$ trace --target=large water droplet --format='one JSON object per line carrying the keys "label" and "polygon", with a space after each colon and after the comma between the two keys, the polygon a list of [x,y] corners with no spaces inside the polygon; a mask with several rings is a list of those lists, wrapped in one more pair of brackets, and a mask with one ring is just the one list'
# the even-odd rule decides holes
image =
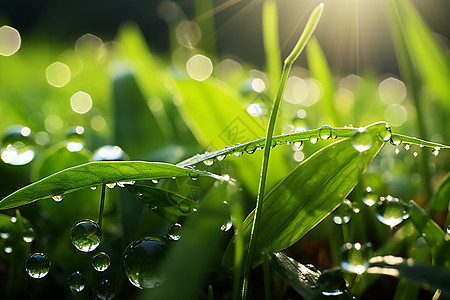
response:
{"label": "large water droplet", "polygon": [[401,141],[398,137],[392,136],[391,135],[390,142],[391,144],[395,146],[399,146],[402,142]]}
{"label": "large water droplet", "polygon": [[56,195],[58,196],[53,196],[52,199],[56,202],[61,202],[63,200],[64,196],[65,195]]}
{"label": "large water droplet", "polygon": [[68,276],[67,280],[69,287],[73,293],[77,293],[82,291],[85,287],[86,283],[86,280],[82,273],[78,271],[76,271],[74,272]]}
{"label": "large water droplet", "polygon": [[106,253],[104,252],[100,252],[93,256],[92,261],[92,265],[96,271],[101,272],[102,272],[108,269],[110,265],[111,261],[111,260],[110,256]]}
{"label": "large water droplet", "polygon": [[66,138],[66,147],[70,152],[74,152],[81,151],[84,147],[84,138],[83,136],[84,132],[84,128],[81,126],[75,126],[77,127],[72,127],[68,129],[68,132]]}
{"label": "large water droplet", "polygon": [[48,273],[50,269],[50,262],[45,254],[41,253],[35,253],[30,255],[26,261],[25,266],[25,268],[28,274],[33,278],[41,278],[45,277]]}
{"label": "large water droplet", "polygon": [[5,134],[2,139],[2,143],[3,147],[1,151],[1,158],[5,163],[13,165],[24,165],[32,161],[35,156],[35,153],[33,149],[33,141],[31,137],[31,130],[27,127],[16,125],[8,128]]}
{"label": "large water droplet", "polygon": [[79,250],[83,252],[90,252],[94,250],[99,246],[102,236],[101,228],[95,221],[87,219],[79,222],[72,227],[71,232],[71,237],[73,245]]}
{"label": "large water droplet", "polygon": [[169,239],[173,241],[177,241],[181,238],[183,229],[181,224],[177,223],[173,223],[168,229],[168,233]]}
{"label": "large water droplet", "polygon": [[368,262],[370,258],[372,253],[371,248],[371,244],[367,243],[362,245],[359,243],[345,243],[341,248],[342,258],[341,265],[342,269],[351,272],[361,275],[365,272],[369,264]]}
{"label": "large water droplet", "polygon": [[99,148],[94,152],[93,157],[93,161],[119,161],[124,160],[125,154],[122,149],[118,146],[117,146],[106,145]]}
{"label": "large water droplet", "polygon": [[380,198],[376,205],[376,215],[379,221],[391,227],[391,228],[401,223],[405,219],[409,217],[405,208],[405,205],[397,198],[393,197],[389,195],[385,197],[380,197]]}
{"label": "large water droplet", "polygon": [[390,125],[388,124],[386,124],[385,127],[380,129],[378,133],[378,136],[385,142],[389,141],[390,140],[392,135]]}
{"label": "large water droplet", "polygon": [[372,145],[372,137],[370,133],[367,129],[361,128],[355,130],[355,132],[352,137],[352,145],[357,151],[362,152],[366,151],[370,149]]}
{"label": "large water droplet", "polygon": [[23,229],[23,240],[27,243],[31,243],[35,238],[35,233],[36,235],[34,228],[30,227]]}
{"label": "large water droplet", "polygon": [[373,190],[370,186],[366,187],[366,188],[362,199],[363,203],[370,207],[371,206],[378,200],[378,195]]}
{"label": "large water droplet", "polygon": [[146,237],[130,244],[125,251],[123,262],[126,274],[130,282],[135,286],[139,288],[154,288],[160,285],[164,281],[165,277],[158,268],[160,263],[167,252],[167,244],[162,239],[151,237]]}
{"label": "large water droplet", "polygon": [[324,125],[319,128],[319,136],[322,140],[326,140],[330,138],[332,134],[332,130],[331,126],[327,125]]}
{"label": "large water droplet", "polygon": [[97,297],[102,300],[111,300],[115,298],[115,291],[113,285],[107,280],[103,280],[97,287]]}
{"label": "large water droplet", "polygon": [[352,203],[347,199],[345,199],[339,207],[334,211],[333,216],[333,221],[337,224],[342,224],[347,223],[350,221],[353,210],[352,209]]}

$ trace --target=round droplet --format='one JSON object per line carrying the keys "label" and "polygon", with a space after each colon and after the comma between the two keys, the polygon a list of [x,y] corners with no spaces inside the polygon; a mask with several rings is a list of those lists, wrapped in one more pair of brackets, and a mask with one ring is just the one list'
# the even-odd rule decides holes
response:
{"label": "round droplet", "polygon": [[324,125],[319,128],[319,136],[322,140],[326,140],[330,138],[332,134],[332,130],[331,126],[327,125]]}
{"label": "round droplet", "polygon": [[391,135],[390,142],[391,144],[395,146],[399,146],[402,142],[401,141],[398,137],[392,136]]}
{"label": "round droplet", "polygon": [[252,145],[250,145],[245,148],[245,152],[248,154],[253,154],[256,150],[256,146]]}
{"label": "round droplet", "polygon": [[97,186],[92,186],[90,189],[94,191],[97,189]]}
{"label": "round droplet", "polygon": [[168,229],[168,233],[169,239],[173,241],[177,241],[181,238],[183,229],[181,224],[177,223],[173,223]]}
{"label": "round droplet", "polygon": [[159,264],[163,259],[167,251],[167,245],[161,238],[146,237],[130,244],[125,250],[124,255],[123,262],[126,274],[130,282],[135,286],[139,288],[154,288],[164,281],[165,277],[159,268]]}
{"label": "round droplet", "polygon": [[105,185],[107,186],[107,187],[111,189],[112,189],[118,184],[116,183],[110,183]]}
{"label": "round droplet", "polygon": [[212,159],[208,159],[210,160],[204,160],[203,162],[206,166],[210,166],[214,164],[214,160]]}
{"label": "round droplet", "polygon": [[71,152],[75,152],[80,151],[84,148],[84,138],[83,136],[84,132],[84,128],[81,126],[75,126],[77,127],[73,127],[69,128],[66,138],[66,145],[67,149]]}
{"label": "round droplet", "polygon": [[341,264],[342,269],[346,271],[355,273],[359,275],[363,274],[366,270],[370,262],[368,262],[372,255],[372,249],[370,243],[366,243],[361,245],[360,243],[345,243],[341,248],[342,259]]}
{"label": "round droplet", "polygon": [[384,127],[379,130],[378,135],[384,142],[390,141],[392,135],[390,125],[388,124],[387,123]]}
{"label": "round droplet", "polygon": [[64,196],[65,195],[56,195],[58,196],[53,196],[52,199],[56,202],[61,202],[63,200]]}
{"label": "round droplet", "polygon": [[23,229],[23,240],[27,243],[31,243],[35,238],[35,233],[36,235],[34,228],[30,227],[28,228]]}
{"label": "round droplet", "polygon": [[333,221],[337,224],[339,225],[347,223],[350,221],[353,210],[352,207],[352,203],[347,199],[345,199],[342,203],[334,212],[333,217]]}
{"label": "round droplet", "polygon": [[296,141],[298,142],[294,142],[292,146],[292,148],[294,151],[298,151],[302,150],[303,146],[303,141]]}
{"label": "round droplet", "polygon": [[113,285],[107,280],[103,280],[97,287],[97,297],[102,300],[111,300],[115,298],[115,291]]}
{"label": "round droplet", "polygon": [[369,131],[368,130],[363,128],[360,128],[355,130],[355,132],[352,137],[352,145],[357,151],[361,153],[370,149],[372,145],[372,137]]}
{"label": "round droplet", "polygon": [[99,148],[94,152],[93,157],[93,161],[119,161],[124,160],[125,154],[122,149],[118,146],[116,146],[107,145]]}
{"label": "round droplet", "polygon": [[5,134],[2,139],[2,143],[3,147],[1,151],[1,158],[5,163],[13,165],[24,165],[32,161],[35,156],[35,153],[33,149],[33,141],[31,137],[31,132],[30,128],[22,126],[16,125],[8,128]]}
{"label": "round droplet", "polygon": [[406,151],[410,150],[410,144],[405,144],[404,148]]}
{"label": "round droplet", "polygon": [[409,217],[405,208],[405,205],[397,198],[393,197],[389,195],[385,197],[380,197],[380,198],[376,205],[376,215],[378,220],[383,223],[391,227],[391,228],[401,223],[405,219]]}
{"label": "round droplet", "polygon": [[243,152],[237,151],[233,153],[235,155],[233,156],[239,157],[243,155]]}
{"label": "round droplet", "polygon": [[310,138],[310,143],[313,144],[317,143],[318,139],[319,138]]}
{"label": "round droplet", "polygon": [[13,252],[13,250],[12,246],[6,243],[5,244],[5,245],[3,249],[5,253],[9,254]]}
{"label": "round droplet", "polygon": [[11,223],[15,223],[13,224],[17,223],[17,218],[13,216],[13,217],[10,218]]}
{"label": "round droplet", "polygon": [[440,148],[441,147],[434,147],[431,152],[433,156],[438,156]]}
{"label": "round droplet", "polygon": [[99,246],[102,236],[101,228],[95,221],[87,219],[79,222],[72,227],[71,232],[71,237],[73,245],[79,250],[83,252],[90,252],[94,250]]}
{"label": "round droplet", "polygon": [[100,252],[93,256],[92,263],[92,265],[96,271],[101,272],[102,272],[108,269],[110,265],[111,261],[111,259],[108,254],[107,254],[104,252]]}
{"label": "round droplet", "polygon": [[362,199],[363,203],[370,207],[371,206],[378,200],[378,195],[374,192],[370,186],[366,188]]}
{"label": "round droplet", "polygon": [[221,226],[220,230],[223,231],[229,231],[232,227],[233,224],[231,220],[228,220],[226,223]]}
{"label": "round droplet", "polygon": [[152,181],[152,183],[157,184],[158,182],[158,180],[154,179],[150,181]]}
{"label": "round droplet", "polygon": [[50,262],[45,254],[41,253],[35,253],[30,255],[26,261],[25,266],[25,268],[28,274],[33,278],[41,278],[45,277],[48,273],[50,269]]}
{"label": "round droplet", "polygon": [[216,157],[218,161],[223,161],[221,160],[225,159],[226,155],[220,155]]}
{"label": "round droplet", "polygon": [[69,287],[73,293],[77,293],[82,291],[85,287],[86,283],[86,280],[82,273],[78,271],[76,271],[74,272],[68,276],[67,280]]}
{"label": "round droplet", "polygon": [[450,225],[449,226],[448,224],[447,229],[446,231],[448,232],[446,233],[450,235]]}

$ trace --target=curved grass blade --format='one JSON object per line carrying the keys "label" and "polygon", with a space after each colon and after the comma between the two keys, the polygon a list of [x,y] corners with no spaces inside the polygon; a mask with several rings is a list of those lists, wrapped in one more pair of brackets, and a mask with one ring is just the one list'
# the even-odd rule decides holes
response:
{"label": "curved grass blade", "polygon": [[432,142],[431,142],[414,137],[410,137],[405,135],[399,134],[394,134],[393,132],[391,139],[391,140],[394,145],[397,143],[405,143],[410,144],[421,145],[427,147],[434,148],[438,150],[443,149],[450,149],[450,146],[438,143]]}
{"label": "curved grass blade", "polygon": [[[253,266],[261,261],[261,252],[278,252],[288,247],[296,242],[330,213],[334,210],[351,191],[357,183],[360,176],[381,148],[384,142],[378,136],[379,130],[386,130],[386,123],[377,123],[367,128],[372,136],[372,146],[368,150],[361,153],[354,149],[351,139],[334,143],[320,150],[302,163],[296,168],[266,195],[263,201],[264,209],[261,214],[260,229],[256,247],[257,251]],[[254,214],[253,210],[244,221],[242,234],[245,241],[249,240]],[[233,242],[228,247],[224,259],[225,266],[232,267]]]}
{"label": "curved grass blade", "polygon": [[119,162],[93,162],[66,169],[51,175],[27,186],[9,195],[0,201],[0,209],[7,209],[24,205],[46,198],[63,195],[69,193],[94,186],[110,183],[166,178],[184,176],[211,176],[217,179],[221,179],[222,177],[209,173],[164,163],[133,161],[123,161]]}
{"label": "curved grass blade", "polygon": [[369,259],[369,266],[366,271],[371,274],[380,274],[410,279],[424,285],[428,285],[441,290],[446,293],[450,293],[450,270],[433,266],[422,262],[418,262],[400,257],[390,256],[377,256]]}
{"label": "curved grass blade", "polygon": [[430,204],[429,209],[430,213],[441,211],[447,208],[449,204],[450,200],[450,173],[447,173],[447,174],[441,181],[438,185],[435,190],[434,196],[431,201]]}

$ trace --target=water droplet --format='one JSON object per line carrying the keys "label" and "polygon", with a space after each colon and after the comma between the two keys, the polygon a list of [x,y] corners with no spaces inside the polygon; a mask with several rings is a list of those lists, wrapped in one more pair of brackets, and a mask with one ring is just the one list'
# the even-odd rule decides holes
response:
{"label": "water droplet", "polygon": [[450,235],[450,225],[449,226],[448,224],[447,229],[446,231],[448,232],[446,233]]}
{"label": "water droplet", "polygon": [[345,199],[339,207],[334,211],[333,215],[333,220],[336,224],[340,225],[341,224],[347,223],[350,221],[352,212],[352,203],[347,199]]}
{"label": "water droplet", "polygon": [[398,155],[400,151],[397,147],[394,152],[397,156]]}
{"label": "water droplet", "polygon": [[81,151],[84,147],[84,138],[83,136],[84,132],[84,128],[81,126],[75,126],[77,127],[73,127],[69,128],[67,133],[66,140],[66,147],[70,152],[74,152]]}
{"label": "water droplet", "polygon": [[233,224],[231,220],[229,220],[224,224],[222,225],[220,229],[221,231],[225,231],[225,232],[230,230],[231,229]]}
{"label": "water droplet", "polygon": [[378,133],[378,136],[385,142],[390,141],[392,135],[391,128],[389,124],[386,124],[385,127],[380,129]]}
{"label": "water droplet", "polygon": [[207,159],[209,160],[204,160],[203,162],[206,166],[210,166],[214,164],[214,160],[212,159]]}
{"label": "water droplet", "polygon": [[63,200],[64,196],[65,195],[56,195],[58,196],[53,196],[52,199],[56,202],[61,202]]}
{"label": "water droplet", "polygon": [[107,186],[107,187],[111,189],[112,189],[118,184],[116,183],[110,183],[105,185]]}
{"label": "water droplet", "polygon": [[96,271],[101,272],[102,272],[108,269],[110,265],[111,261],[111,259],[109,255],[107,253],[103,252],[100,252],[93,256],[92,263],[92,265]]}
{"label": "water droplet", "polygon": [[395,146],[399,146],[402,142],[401,141],[398,137],[392,136],[391,135],[390,142],[391,144]]}
{"label": "water droplet", "polygon": [[216,157],[218,161],[223,161],[221,160],[225,159],[226,155],[220,155]]}
{"label": "water droplet", "polygon": [[23,229],[23,240],[27,243],[31,243],[35,238],[35,232],[34,228],[31,227]]}
{"label": "water droplet", "polygon": [[360,203],[354,202],[352,202],[352,209],[355,214],[358,214],[360,212],[361,208],[361,207]]}
{"label": "water droplet", "polygon": [[154,179],[150,181],[152,181],[152,183],[157,184],[158,182],[158,180]]}
{"label": "water droplet", "polygon": [[419,156],[418,155],[418,152],[416,151],[415,151],[411,154],[415,157]]}
{"label": "water droplet", "polygon": [[292,148],[294,151],[298,151],[302,150],[303,146],[303,141],[296,141],[298,142],[294,142],[292,146]]}
{"label": "water droplet", "polygon": [[385,197],[380,197],[380,198],[376,205],[376,215],[379,221],[391,227],[392,228],[397,225],[401,223],[405,219],[409,217],[406,211],[404,204],[397,198],[393,197],[389,195]]}
{"label": "water droplet", "polygon": [[438,147],[434,147],[431,152],[433,156],[438,156],[440,148]]}
{"label": "water droplet", "polygon": [[424,148],[424,145],[423,144],[419,144],[420,149],[421,148]]}
{"label": "water droplet", "polygon": [[106,145],[101,147],[96,150],[95,151],[93,155],[93,161],[119,161],[123,160],[126,155],[122,149],[118,146],[116,146]]}
{"label": "water droplet", "polygon": [[97,186],[92,186],[90,189],[94,191],[97,189]]}
{"label": "water droplet", "polygon": [[173,223],[168,229],[168,231],[169,239],[173,241],[178,241],[181,237],[183,229],[181,224],[177,223]]}
{"label": "water droplet", "polygon": [[345,243],[341,248],[341,252],[342,258],[341,265],[342,269],[346,271],[355,273],[359,275],[363,274],[366,270],[369,264],[369,260],[372,255],[371,243],[366,243],[362,245],[359,243]]}
{"label": "water droplet", "polygon": [[151,237],[148,237],[135,241],[129,245],[125,251],[123,262],[126,274],[130,282],[135,286],[139,288],[152,288],[157,287],[160,283],[164,281],[165,277],[159,269],[158,271],[159,264],[163,259],[167,251],[167,244],[162,239]]}
{"label": "water droplet", "polygon": [[41,253],[35,253],[30,255],[26,261],[25,266],[25,268],[28,274],[33,278],[41,278],[45,277],[48,273],[50,269],[50,262],[45,254]]}
{"label": "water droplet", "polygon": [[199,174],[197,173],[189,173],[190,178],[194,181],[197,181],[199,177]]}
{"label": "water droplet", "polygon": [[5,245],[3,249],[5,253],[9,254],[13,252],[13,250],[12,246],[8,245]]}
{"label": "water droplet", "polygon": [[370,207],[371,206],[378,200],[378,195],[374,192],[370,186],[366,187],[366,188],[362,199],[363,203]]}
{"label": "water droplet", "polygon": [[404,148],[406,151],[410,150],[410,144],[405,144]]}
{"label": "water droplet", "polygon": [[17,218],[13,216],[13,217],[10,218],[11,223],[15,224],[16,222],[17,224]]}
{"label": "water droplet", "polygon": [[78,271],[76,271],[74,272],[68,276],[67,280],[69,287],[73,293],[77,293],[82,291],[85,287],[86,283],[86,280],[82,273]]}
{"label": "water droplet", "polygon": [[126,184],[127,185],[134,185],[135,183],[135,181],[125,181],[121,182],[117,182],[117,185],[122,188],[124,188]]}
{"label": "water droplet", "polygon": [[152,202],[149,202],[151,203],[148,203],[148,206],[150,210],[155,210],[159,207],[158,206],[156,203]]}
{"label": "water droplet", "polygon": [[239,157],[243,155],[243,152],[242,152],[237,151],[233,153],[235,155],[233,156]]}
{"label": "water droplet", "polygon": [[372,145],[372,137],[369,131],[363,128],[360,128],[355,130],[355,132],[352,137],[352,145],[357,151],[361,152],[361,153],[370,149]]}
{"label": "water droplet", "polygon": [[27,164],[33,160],[35,156],[35,153],[33,149],[33,141],[31,135],[31,130],[27,127],[16,125],[8,128],[5,134],[2,139],[2,143],[3,147],[1,151],[1,158],[5,163],[13,165],[23,165]]}
{"label": "water droplet", "polygon": [[318,139],[319,138],[310,138],[310,143],[313,144],[317,143]]}
{"label": "water droplet", "polygon": [[0,230],[0,238],[4,240],[7,240],[10,236],[11,229],[7,226],[3,226]]}
{"label": "water droplet", "polygon": [[115,293],[113,285],[107,280],[103,280],[97,287],[97,297],[102,300],[111,300],[115,298]]}
{"label": "water droplet", "polygon": [[248,154],[253,154],[256,150],[256,146],[252,145],[250,145],[245,148],[245,152]]}
{"label": "water droplet", "polygon": [[71,239],[74,246],[79,250],[83,252],[90,252],[94,250],[99,246],[102,236],[101,228],[95,221],[87,219],[88,220],[83,220],[74,225],[71,230]]}
{"label": "water droplet", "polygon": [[322,140],[326,140],[330,138],[332,134],[332,130],[331,126],[327,125],[324,125],[319,128],[319,136]]}

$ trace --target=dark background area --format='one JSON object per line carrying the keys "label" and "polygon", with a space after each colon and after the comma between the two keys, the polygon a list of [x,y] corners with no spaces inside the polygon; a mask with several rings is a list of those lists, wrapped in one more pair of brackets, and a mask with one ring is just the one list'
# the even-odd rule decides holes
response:
{"label": "dark background area", "polygon": [[[322,1],[326,5],[323,18],[316,33],[335,74],[342,75],[361,72],[368,69],[381,73],[397,73],[397,69],[387,16],[385,12],[384,1],[352,0],[329,1],[325,0],[278,0],[281,55],[286,56],[296,41],[312,9]],[[82,0],[78,1],[39,1],[24,0],[20,1],[0,1],[0,25],[6,24],[18,29],[23,38],[39,38],[67,47],[73,45],[76,39],[87,32],[97,35],[105,41],[112,40],[120,24],[128,20],[136,22],[144,33],[153,52],[168,56],[169,50],[168,25],[158,15],[158,7],[162,1],[153,0],[107,1],[103,0],[93,1]],[[215,23],[218,58],[232,57],[264,69],[264,55],[262,41],[261,15],[263,0],[221,0],[213,2],[215,7],[224,7],[215,13]],[[414,2],[421,15],[443,43],[448,45],[450,34],[450,20],[446,17],[450,11],[450,2],[446,0],[415,0]],[[194,0],[175,1],[181,8],[188,19],[195,19],[195,9]],[[304,56],[299,64],[305,64]],[[228,1],[235,4],[226,5]]]}

